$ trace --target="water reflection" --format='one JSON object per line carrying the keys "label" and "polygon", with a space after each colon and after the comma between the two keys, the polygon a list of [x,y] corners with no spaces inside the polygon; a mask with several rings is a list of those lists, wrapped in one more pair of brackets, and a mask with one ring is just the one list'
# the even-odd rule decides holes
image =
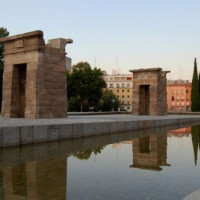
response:
{"label": "water reflection", "polygon": [[[45,144],[29,145],[21,147],[16,147],[1,149],[0,152],[0,200],[10,199],[13,200],[58,200],[67,200],[67,186],[71,182],[67,183],[68,157],[74,156],[80,160],[88,160],[92,154],[98,155],[102,153],[108,144],[118,143],[122,141],[132,141],[132,148],[133,164],[131,167],[136,168],[160,171],[162,166],[170,166],[167,163],[167,132],[173,127],[167,127],[160,129],[149,129],[138,131],[97,136],[95,137],[82,138],[49,143]],[[197,154],[200,142],[199,131],[200,133],[200,126],[192,128],[192,139],[194,148],[195,160],[195,164],[197,161]]]}
{"label": "water reflection", "polygon": [[129,167],[145,169],[151,170],[160,171],[163,169],[159,166],[170,166],[167,162],[167,133],[163,133],[161,134],[151,135],[146,137],[134,139],[132,142],[133,159],[133,163],[134,164]]}
{"label": "water reflection", "polygon": [[192,139],[194,154],[194,159],[195,165],[197,165],[198,153],[198,149],[200,149],[200,126],[193,126],[191,129],[192,135]]}
{"label": "water reflection", "polygon": [[103,149],[103,147],[98,147],[100,148],[89,149],[82,152],[78,152],[73,154],[73,156],[81,160],[88,160],[91,156],[93,152],[95,155],[96,155],[101,153]]}
{"label": "water reflection", "polygon": [[57,199],[66,199],[66,187],[67,165],[67,161],[66,157],[61,157],[59,158],[55,158],[48,160],[35,161],[9,167],[5,168],[2,173],[3,175],[3,182],[4,198],[2,196],[1,199],[11,199],[15,200],[22,199],[38,200]]}
{"label": "water reflection", "polygon": [[178,129],[177,129],[169,131],[168,136],[169,137],[173,137],[171,136],[178,137],[191,137],[193,146],[194,158],[194,162],[196,166],[197,164],[198,156],[198,152],[200,148],[200,126],[198,125],[196,126],[189,127]]}

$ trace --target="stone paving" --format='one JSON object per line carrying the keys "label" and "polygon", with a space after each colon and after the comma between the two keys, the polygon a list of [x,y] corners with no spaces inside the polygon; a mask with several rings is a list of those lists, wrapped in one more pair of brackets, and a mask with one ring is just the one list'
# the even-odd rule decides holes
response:
{"label": "stone paving", "polygon": [[183,199],[181,200],[199,200],[200,198],[200,189],[199,189],[195,191],[194,192],[187,196]]}
{"label": "stone paving", "polygon": [[189,119],[195,119],[193,118],[199,119],[199,123],[200,121],[200,114],[199,116],[195,115],[177,115],[157,116],[137,116],[129,114],[112,114],[110,115],[83,115],[69,116],[66,118],[43,119],[34,119],[14,118],[4,118],[0,116],[0,127],[11,127],[16,126],[16,127],[20,126],[43,125],[51,125],[64,124],[91,123],[112,122],[133,121],[154,120],[162,120]]}

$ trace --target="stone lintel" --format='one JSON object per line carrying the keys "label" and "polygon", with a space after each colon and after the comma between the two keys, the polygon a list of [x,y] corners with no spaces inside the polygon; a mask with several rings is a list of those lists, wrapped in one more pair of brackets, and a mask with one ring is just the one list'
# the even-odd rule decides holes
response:
{"label": "stone lintel", "polygon": [[23,34],[20,34],[8,37],[0,38],[0,42],[4,43],[9,41],[16,40],[28,37],[36,36],[37,35],[39,37],[43,37],[43,32],[39,30],[35,30],[37,31],[28,32]]}
{"label": "stone lintel", "polygon": [[147,72],[151,72],[155,71],[159,72],[163,69],[161,68],[147,68],[145,69],[141,68],[143,69],[129,70],[129,72],[136,73]]}
{"label": "stone lintel", "polygon": [[128,166],[131,168],[136,168],[148,170],[158,171],[162,171],[162,168],[158,166],[142,166],[136,164]]}
{"label": "stone lintel", "polygon": [[4,57],[5,55],[14,54],[20,53],[24,52],[35,51],[39,50],[37,51],[44,51],[45,49],[43,45],[33,45],[35,46],[21,48],[8,50],[5,50],[3,53]]}

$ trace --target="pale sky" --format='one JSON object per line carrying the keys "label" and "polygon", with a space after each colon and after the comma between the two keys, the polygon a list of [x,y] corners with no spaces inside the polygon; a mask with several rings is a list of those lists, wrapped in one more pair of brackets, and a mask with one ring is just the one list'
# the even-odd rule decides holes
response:
{"label": "pale sky", "polygon": [[194,57],[197,57],[198,66],[200,70],[200,28],[199,24],[200,18],[200,0],[99,0],[4,0],[0,0],[0,26],[6,27],[11,35],[37,30],[43,30],[45,40],[56,38],[72,38],[75,42],[67,47],[68,56],[72,58],[74,64],[80,61],[88,61],[94,68],[96,56],[96,66],[108,72],[109,73],[118,66],[123,73],[129,73],[130,69],[157,67],[161,67],[165,70],[172,71],[168,78],[175,79],[182,78],[191,80],[193,71],[193,67]]}

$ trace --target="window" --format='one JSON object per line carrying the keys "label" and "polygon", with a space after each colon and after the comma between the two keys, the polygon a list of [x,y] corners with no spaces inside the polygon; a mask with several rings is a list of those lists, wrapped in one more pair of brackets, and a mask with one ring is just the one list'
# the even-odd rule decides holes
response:
{"label": "window", "polygon": [[178,97],[177,95],[176,100],[179,100],[179,96]]}
{"label": "window", "polygon": [[124,95],[122,95],[122,98],[124,98]]}
{"label": "window", "polygon": [[174,96],[172,96],[172,101],[174,101]]}
{"label": "window", "polygon": [[128,111],[130,108],[131,107],[127,107]]}
{"label": "window", "polygon": [[127,92],[130,92],[130,90],[127,90]]}
{"label": "window", "polygon": [[132,77],[127,77],[127,80],[132,80]]}
{"label": "window", "polygon": [[128,82],[127,84],[127,88],[130,88],[130,84]]}
{"label": "window", "polygon": [[117,95],[117,98],[119,98],[119,95]]}
{"label": "window", "polygon": [[113,88],[113,84],[110,84],[110,88]]}
{"label": "window", "polygon": [[131,102],[127,101],[127,105],[130,105],[130,103]]}
{"label": "window", "polygon": [[119,84],[117,84],[116,87],[119,88]]}
{"label": "window", "polygon": [[184,106],[184,102],[182,102],[181,104],[182,108]]}
{"label": "window", "polygon": [[116,91],[119,92],[119,90]]}
{"label": "window", "polygon": [[172,104],[172,108],[174,106],[174,102],[172,102],[171,106]]}
{"label": "window", "polygon": [[127,99],[128,98],[131,96],[127,95]]}
{"label": "window", "polygon": [[124,90],[121,91],[124,92]]}
{"label": "window", "polygon": [[179,106],[179,102],[177,102],[176,105]]}
{"label": "window", "polygon": [[124,88],[124,83],[122,83],[122,88]]}
{"label": "window", "polygon": [[186,89],[186,93],[189,93],[188,89],[187,91]]}

